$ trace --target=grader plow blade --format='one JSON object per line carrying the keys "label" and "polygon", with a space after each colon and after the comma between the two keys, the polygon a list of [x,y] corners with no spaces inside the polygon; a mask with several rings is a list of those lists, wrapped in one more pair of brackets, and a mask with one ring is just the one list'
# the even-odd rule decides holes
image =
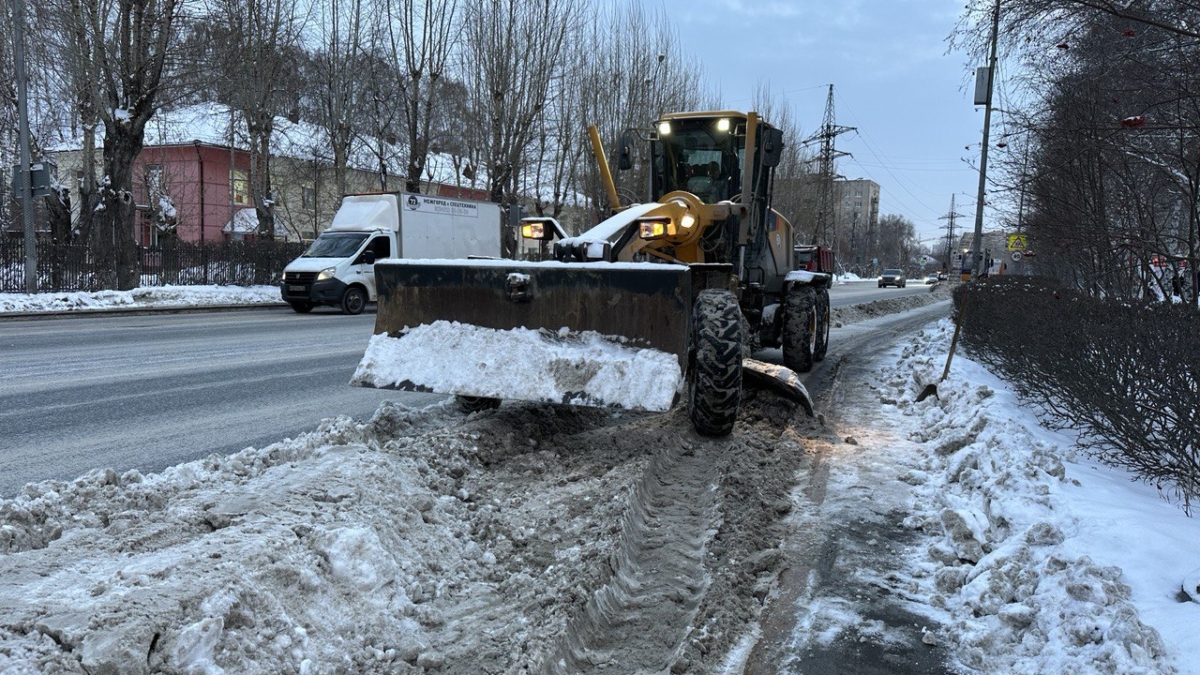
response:
{"label": "grader plow blade", "polygon": [[692,295],[690,269],[681,265],[622,263],[529,263],[507,260],[428,261],[386,260],[375,265],[378,305],[375,334],[352,380],[354,385],[451,394],[469,397],[524,400],[654,411],[669,410],[683,392],[688,357]]}

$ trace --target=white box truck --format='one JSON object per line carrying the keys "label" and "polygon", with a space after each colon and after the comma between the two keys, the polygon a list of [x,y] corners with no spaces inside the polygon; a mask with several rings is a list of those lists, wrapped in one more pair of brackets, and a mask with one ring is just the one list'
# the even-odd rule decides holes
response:
{"label": "white box truck", "polygon": [[323,232],[301,256],[286,266],[281,279],[281,297],[298,313],[307,313],[317,305],[332,305],[349,314],[360,314],[368,303],[377,300],[373,263],[382,258],[414,258],[457,259],[471,257],[501,257],[501,212],[499,204],[397,192],[346,195],[329,228]]}

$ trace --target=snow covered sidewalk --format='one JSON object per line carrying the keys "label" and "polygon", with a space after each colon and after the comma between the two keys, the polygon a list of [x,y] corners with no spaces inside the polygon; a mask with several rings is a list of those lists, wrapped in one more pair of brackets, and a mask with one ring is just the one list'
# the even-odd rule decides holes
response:
{"label": "snow covered sidewalk", "polygon": [[1127,473],[1098,464],[1077,452],[1073,436],[1046,430],[1030,410],[1023,409],[1010,387],[961,353],[956,355],[949,378],[938,386],[940,398],[914,401],[924,385],[941,376],[953,324],[946,319],[894,352],[892,361],[877,366],[878,382],[860,403],[859,414],[876,421],[858,442],[877,448],[878,459],[892,467],[908,465],[898,478],[914,487],[905,526],[934,539],[932,545],[903,556],[909,584],[946,626],[960,664],[975,673],[1200,673],[1196,630],[1200,625],[1200,606],[1180,590],[1185,578],[1195,578],[1200,562],[1200,522],[1163,500],[1153,486],[1131,480]]}

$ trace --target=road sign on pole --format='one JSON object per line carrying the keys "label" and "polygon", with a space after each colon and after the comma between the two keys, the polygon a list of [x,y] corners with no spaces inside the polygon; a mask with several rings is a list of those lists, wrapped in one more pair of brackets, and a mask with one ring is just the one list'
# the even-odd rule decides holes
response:
{"label": "road sign on pole", "polygon": [[1024,251],[1027,247],[1026,235],[1022,234],[1013,234],[1007,236],[1007,247],[1009,251]]}
{"label": "road sign on pole", "polygon": [[29,188],[33,198],[50,196],[50,172],[44,163],[35,163],[30,166],[28,171],[23,171],[20,165],[13,165],[12,170],[12,188],[16,199],[20,200],[24,198],[27,177],[30,183]]}
{"label": "road sign on pole", "polygon": [[20,198],[25,244],[25,262],[24,269],[26,292],[32,294],[37,292],[36,248],[32,198],[32,182],[29,178],[29,171],[31,167],[30,150],[30,135],[28,121],[27,88],[24,41],[26,24],[25,19],[25,1],[19,0],[13,3],[13,20],[12,24],[13,44],[13,61],[17,94],[19,163],[22,176],[22,188],[20,192]]}

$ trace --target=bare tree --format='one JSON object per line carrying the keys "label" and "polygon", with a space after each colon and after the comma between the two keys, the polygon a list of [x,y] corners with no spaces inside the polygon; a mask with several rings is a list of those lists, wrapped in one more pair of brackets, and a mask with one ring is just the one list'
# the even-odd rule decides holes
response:
{"label": "bare tree", "polygon": [[312,87],[316,119],[327,133],[332,154],[334,179],[337,192],[343,195],[347,190],[347,164],[360,125],[365,87],[362,69],[366,61],[365,54],[372,52],[376,31],[369,28],[367,19],[370,8],[365,0],[331,0],[324,8],[324,13],[317,25],[320,36],[320,47],[312,57],[313,71]]}
{"label": "bare tree", "polygon": [[773,208],[789,219],[793,227],[802,232],[815,232],[812,202],[816,192],[816,182],[809,168],[813,158],[811,151],[806,150],[802,143],[803,137],[789,105],[774,94],[768,84],[759,83],[754,93],[752,106],[763,118],[784,133],[784,151],[779,165],[774,173]]}
{"label": "bare tree", "polygon": [[[1194,308],[1200,279],[1194,276],[1200,245],[1200,78],[1194,66],[1200,54],[1200,46],[1195,39],[1200,20],[1200,3],[1180,0],[1147,0],[1131,4],[1102,0],[1007,0],[1002,7],[1002,36],[1011,60],[1024,65],[1015,81],[1022,99],[1032,102],[1038,112],[1026,116],[1021,135],[1021,158],[998,162],[1003,185],[1018,186],[1024,208],[1020,225],[1026,227],[1038,252],[1037,267],[1097,296],[1138,297],[1189,293]],[[980,1],[971,4],[954,38],[957,44],[979,50],[987,33],[980,12],[992,3]]]}
{"label": "bare tree", "polygon": [[296,75],[302,34],[307,25],[308,7],[300,0],[218,0],[215,10],[221,24],[214,34],[218,41],[226,83],[225,91],[231,106],[240,112],[246,124],[250,147],[250,191],[256,210],[259,238],[274,239],[274,193],[271,183],[271,142],[276,117],[286,114],[294,118],[298,112]]}
{"label": "bare tree", "polygon": [[907,269],[914,253],[918,250],[919,246],[913,223],[904,217],[893,214],[884,214],[879,221],[879,248],[881,264]]}
{"label": "bare tree", "polygon": [[399,108],[402,114],[408,153],[405,179],[407,191],[418,192],[428,155],[435,142],[431,135],[439,93],[458,35],[458,0],[431,2],[427,0],[385,0],[388,55],[392,58],[395,71],[399,76]]}
{"label": "bare tree", "polygon": [[[682,112],[701,108],[716,109],[715,98],[704,86],[701,68],[696,60],[687,55],[665,12],[648,13],[642,4],[630,1],[623,5],[610,6],[585,28],[570,46],[578,63],[565,71],[564,94],[553,98],[556,108],[550,114],[575,123],[576,154],[585,158],[591,155],[584,129],[589,123],[597,126],[608,156],[614,158],[621,134],[629,130],[644,138],[659,115],[665,112]],[[626,204],[644,200],[649,172],[648,158],[642,156],[646,148],[640,141],[635,148],[634,169],[614,175],[618,191]],[[601,184],[594,159],[585,159],[580,167],[576,191],[584,195],[593,208],[593,220],[603,218],[619,205],[610,204]]]}
{"label": "bare tree", "polygon": [[[132,195],[133,165],[143,145],[145,125],[157,109],[164,67],[176,45],[176,30],[182,6],[177,0],[57,0],[56,13],[62,20],[61,45],[66,66],[71,72],[84,129],[84,161],[88,162],[94,127],[100,123],[104,126],[103,177],[94,188],[86,184],[81,191],[90,222],[91,236],[103,286],[129,289],[138,286],[137,248],[133,235],[134,204]],[[85,163],[85,182],[92,166]]]}
{"label": "bare tree", "polygon": [[[488,187],[492,201],[508,206],[515,202],[519,175],[525,167],[527,152],[542,127],[548,95],[561,72],[567,55],[566,41],[580,17],[584,6],[580,0],[547,0],[533,4],[516,0],[469,0],[466,10],[464,35],[466,40],[464,55],[465,77],[471,92],[474,116],[486,129],[484,152],[488,173]],[[504,252],[511,255],[515,246],[515,234],[505,229]]]}

